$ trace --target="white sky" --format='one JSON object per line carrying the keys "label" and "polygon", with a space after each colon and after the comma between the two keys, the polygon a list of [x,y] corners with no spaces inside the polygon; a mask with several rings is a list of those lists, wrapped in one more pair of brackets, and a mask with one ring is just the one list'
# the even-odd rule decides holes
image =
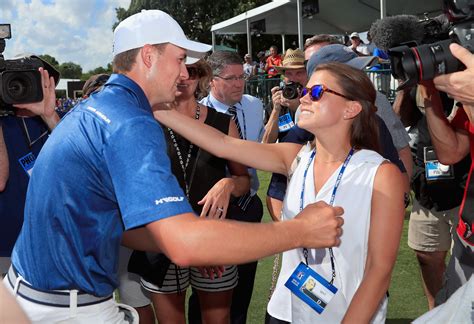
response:
{"label": "white sky", "polygon": [[4,58],[10,59],[19,54],[30,53],[39,55],[48,54],[56,58],[59,63],[73,62],[82,66],[84,73],[100,66],[105,67],[112,59],[112,44],[113,34],[112,27],[116,20],[115,8],[122,7],[127,9],[131,0],[0,0],[0,23],[11,23],[12,38],[6,40],[6,48],[4,52]]}

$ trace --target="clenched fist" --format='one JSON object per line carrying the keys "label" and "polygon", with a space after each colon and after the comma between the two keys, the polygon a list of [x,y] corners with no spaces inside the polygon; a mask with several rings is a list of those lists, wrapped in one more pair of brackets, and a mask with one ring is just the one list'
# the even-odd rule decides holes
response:
{"label": "clenched fist", "polygon": [[340,237],[342,234],[342,226],[344,222],[342,215],[344,211],[341,207],[333,207],[324,202],[320,201],[306,206],[295,218],[300,223],[301,229],[299,240],[299,244],[301,247],[312,248],[323,248],[337,246],[340,244]]}

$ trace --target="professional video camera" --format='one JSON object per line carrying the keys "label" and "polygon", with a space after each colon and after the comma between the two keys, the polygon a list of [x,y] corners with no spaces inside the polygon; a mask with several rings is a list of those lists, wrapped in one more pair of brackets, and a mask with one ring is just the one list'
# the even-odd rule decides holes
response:
{"label": "professional video camera", "polygon": [[5,60],[2,54],[5,48],[5,39],[11,38],[11,28],[9,24],[0,24],[0,116],[13,115],[14,111],[13,105],[36,102],[43,100],[43,95],[41,79],[41,75],[38,70],[39,67],[44,67],[55,80],[56,84],[59,80],[59,73],[48,63],[38,57],[34,56],[23,57],[10,60]]}
{"label": "professional video camera", "polygon": [[280,86],[280,90],[282,90],[282,96],[287,99],[296,99],[299,97],[301,89],[302,89],[302,85],[297,82],[289,82]]}
{"label": "professional video camera", "polygon": [[404,81],[399,86],[397,90],[414,85],[423,80],[431,80],[437,75],[455,72],[463,68],[462,64],[450,53],[449,46],[454,41],[474,53],[474,0],[443,0],[443,8],[444,14],[434,18],[425,18],[421,20],[414,16],[403,15],[390,17],[375,22],[370,30],[375,45],[382,49],[387,50],[390,57],[393,77]]}

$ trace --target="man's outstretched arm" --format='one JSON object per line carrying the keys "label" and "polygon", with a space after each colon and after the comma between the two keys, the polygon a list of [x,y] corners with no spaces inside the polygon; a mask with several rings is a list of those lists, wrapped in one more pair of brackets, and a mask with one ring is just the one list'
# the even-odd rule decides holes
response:
{"label": "man's outstretched arm", "polygon": [[294,219],[283,222],[253,224],[227,220],[216,220],[199,218],[190,213],[178,215],[151,223],[140,229],[129,231],[124,236],[123,244],[135,249],[160,251],[164,253],[175,263],[181,266],[194,266],[224,264],[238,264],[245,263],[288,250],[301,247],[314,248],[321,248],[339,245],[343,221],[342,216],[343,210],[339,207],[332,207],[323,202],[319,202],[308,206]]}

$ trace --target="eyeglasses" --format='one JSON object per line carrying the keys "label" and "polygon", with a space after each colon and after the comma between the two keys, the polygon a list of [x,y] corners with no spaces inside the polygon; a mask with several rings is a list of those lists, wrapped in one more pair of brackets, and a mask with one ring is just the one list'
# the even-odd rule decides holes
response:
{"label": "eyeglasses", "polygon": [[349,100],[353,100],[348,97],[342,94],[332,90],[323,85],[314,85],[310,88],[303,88],[301,93],[301,97],[303,97],[309,93],[311,101],[319,101],[322,97],[325,92],[331,93],[339,96]]}
{"label": "eyeglasses", "polygon": [[241,81],[245,80],[246,76],[247,75],[243,74],[239,76],[233,76],[225,77],[217,75],[213,76],[219,78],[225,81]]}
{"label": "eyeglasses", "polygon": [[192,66],[188,66],[186,67],[189,77],[190,80],[194,80],[200,78],[201,76],[201,71],[198,67]]}

